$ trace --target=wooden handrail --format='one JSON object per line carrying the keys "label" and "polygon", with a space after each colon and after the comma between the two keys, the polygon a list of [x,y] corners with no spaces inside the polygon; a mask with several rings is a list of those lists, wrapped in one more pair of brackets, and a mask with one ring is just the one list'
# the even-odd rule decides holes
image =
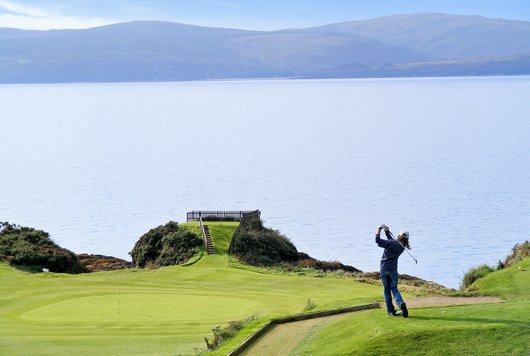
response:
{"label": "wooden handrail", "polygon": [[206,234],[203,222],[201,216],[199,216],[199,220],[201,228],[203,239],[206,250],[208,249],[207,242]]}

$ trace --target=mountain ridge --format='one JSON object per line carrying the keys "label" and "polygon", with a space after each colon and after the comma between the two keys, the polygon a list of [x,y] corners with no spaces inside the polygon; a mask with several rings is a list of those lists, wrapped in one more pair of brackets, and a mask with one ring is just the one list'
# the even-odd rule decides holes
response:
{"label": "mountain ridge", "polygon": [[[81,30],[57,30],[41,31],[0,28],[0,83],[108,82],[268,78],[327,78],[460,75],[494,75],[530,74],[530,61],[525,54],[530,50],[530,22],[461,15],[433,14],[404,14],[330,24],[310,28],[261,31],[209,27],[161,21],[135,21],[108,25]],[[492,69],[492,62],[504,64]]]}

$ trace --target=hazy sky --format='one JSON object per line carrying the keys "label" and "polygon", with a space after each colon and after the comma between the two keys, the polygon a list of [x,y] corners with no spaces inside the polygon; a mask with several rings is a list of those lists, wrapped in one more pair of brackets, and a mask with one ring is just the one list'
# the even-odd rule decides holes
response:
{"label": "hazy sky", "polygon": [[0,0],[0,27],[11,27],[29,29],[72,28],[86,28],[105,24],[135,20],[161,20],[209,26],[267,30],[297,27],[302,27],[402,13],[427,12],[439,12],[455,14],[472,14],[530,21],[530,0],[337,0],[264,0],[260,1],[248,0],[97,0]]}

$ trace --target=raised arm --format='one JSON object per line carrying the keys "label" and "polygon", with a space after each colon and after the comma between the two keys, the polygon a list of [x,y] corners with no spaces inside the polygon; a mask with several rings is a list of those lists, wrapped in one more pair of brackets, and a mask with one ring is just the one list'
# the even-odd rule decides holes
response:
{"label": "raised arm", "polygon": [[[390,242],[389,240],[392,240],[389,230],[387,226],[383,224],[377,229],[376,234],[375,241],[379,247],[384,248],[386,248]],[[388,240],[384,240],[380,238],[381,230],[384,229],[385,229],[385,233],[387,237]]]}
{"label": "raised arm", "polygon": [[394,239],[393,236],[390,231],[388,226],[384,224],[383,224],[379,227],[383,229],[384,229],[385,233],[386,236],[388,240],[392,240]]}
{"label": "raised arm", "polygon": [[385,234],[388,240],[393,240],[393,238],[389,230],[390,229],[385,229]]}

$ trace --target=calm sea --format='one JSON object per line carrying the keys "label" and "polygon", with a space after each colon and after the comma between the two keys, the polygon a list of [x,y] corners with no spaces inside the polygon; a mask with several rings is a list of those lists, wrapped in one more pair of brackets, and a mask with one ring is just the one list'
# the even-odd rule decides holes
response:
{"label": "calm sea", "polygon": [[185,222],[186,212],[195,209],[260,209],[267,225],[283,231],[300,249],[319,259],[338,260],[367,271],[377,270],[381,251],[374,243],[374,230],[384,222],[396,233],[408,229],[417,265],[405,254],[400,258],[400,272],[415,275],[456,288],[465,270],[480,263],[494,264],[508,253],[513,245],[530,237],[530,77],[493,77],[480,78],[329,80],[39,85],[0,85],[0,219],[48,231],[57,243],[74,251],[127,257],[137,239],[149,229],[172,220]]}

